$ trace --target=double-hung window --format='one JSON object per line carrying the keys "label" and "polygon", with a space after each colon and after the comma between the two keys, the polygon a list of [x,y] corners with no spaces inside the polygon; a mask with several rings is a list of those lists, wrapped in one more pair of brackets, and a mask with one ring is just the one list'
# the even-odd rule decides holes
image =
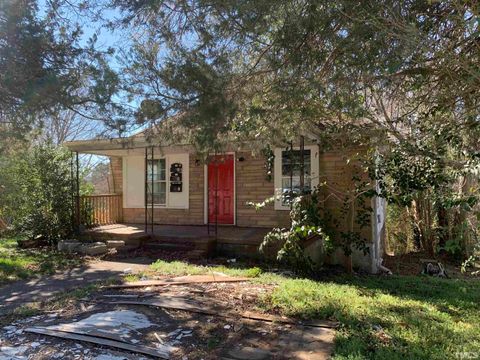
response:
{"label": "double-hung window", "polygon": [[[301,178],[302,167],[301,160],[301,150],[282,150],[282,203],[285,205],[290,203],[293,198],[302,193]],[[303,159],[304,178],[303,193],[311,193],[311,150],[304,150]]]}
{"label": "double-hung window", "polygon": [[150,204],[152,203],[152,195],[153,197],[153,205],[166,205],[166,191],[167,187],[166,172],[166,163],[165,159],[155,159],[153,160],[148,160],[147,165],[147,178],[148,182],[147,189],[147,203]]}
{"label": "double-hung window", "polygon": [[290,209],[290,204],[293,199],[301,193],[310,193],[314,187],[318,185],[318,146],[305,146],[303,154],[303,190],[301,185],[302,162],[302,156],[300,148],[286,149],[275,149],[275,159],[274,168],[276,196],[275,205],[275,209],[280,210],[286,210]]}

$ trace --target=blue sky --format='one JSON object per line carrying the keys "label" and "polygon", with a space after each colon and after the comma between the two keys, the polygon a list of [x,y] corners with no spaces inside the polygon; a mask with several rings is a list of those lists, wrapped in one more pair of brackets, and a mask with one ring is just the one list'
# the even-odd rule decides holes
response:
{"label": "blue sky", "polygon": [[[130,45],[130,31],[123,29],[117,29],[114,31],[107,29],[103,21],[97,21],[85,11],[81,12],[77,12],[75,8],[67,6],[63,8],[62,16],[72,24],[78,24],[82,30],[82,34],[80,40],[80,46],[86,46],[88,41],[95,35],[97,36],[96,49],[105,51],[109,48],[114,48],[117,52],[108,58],[110,66],[115,70],[120,72],[121,66],[116,59],[119,50],[127,50]],[[101,15],[105,20],[112,21],[120,17],[119,11],[111,9],[102,9]],[[46,5],[48,0],[37,0],[38,4],[40,17],[45,16],[47,7]],[[125,102],[125,100],[118,97],[112,99],[116,102]],[[139,131],[139,128],[135,128],[127,133],[126,135]],[[128,105],[135,107],[139,104],[135,102],[129,102]],[[70,3],[74,5],[82,1],[72,0]],[[90,137],[95,137],[97,134],[92,133]]]}

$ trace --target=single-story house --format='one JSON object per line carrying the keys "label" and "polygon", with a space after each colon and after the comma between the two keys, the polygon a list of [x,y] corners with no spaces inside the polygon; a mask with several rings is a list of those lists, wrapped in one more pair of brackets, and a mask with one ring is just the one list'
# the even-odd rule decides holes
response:
{"label": "single-story house", "polygon": [[[175,228],[180,234],[184,226],[197,226],[199,230],[213,224],[223,228],[229,227],[231,233],[247,229],[285,227],[290,225],[289,214],[290,206],[280,194],[299,188],[301,181],[306,189],[312,189],[320,184],[329,184],[322,187],[323,207],[330,218],[344,218],[339,193],[352,186],[352,177],[358,171],[353,162],[346,160],[360,150],[353,148],[347,153],[343,150],[325,150],[313,142],[303,146],[303,176],[299,174],[300,144],[273,148],[274,159],[269,162],[265,155],[244,144],[231,146],[220,154],[212,154],[206,162],[189,144],[176,144],[165,146],[154,145],[143,132],[128,138],[83,140],[68,142],[64,145],[73,152],[102,155],[110,158],[113,181],[113,192],[121,196],[121,222],[140,226],[152,223],[159,225],[179,225]],[[361,229],[362,236],[367,239],[369,254],[365,255],[359,251],[354,251],[353,265],[373,273],[377,272],[382,256],[382,239],[385,211],[382,199],[374,198],[370,204],[373,209],[369,225]],[[343,263],[341,250],[327,259],[334,263]],[[274,199],[257,210],[251,203],[261,203],[268,199]],[[341,228],[344,221],[337,222]]]}

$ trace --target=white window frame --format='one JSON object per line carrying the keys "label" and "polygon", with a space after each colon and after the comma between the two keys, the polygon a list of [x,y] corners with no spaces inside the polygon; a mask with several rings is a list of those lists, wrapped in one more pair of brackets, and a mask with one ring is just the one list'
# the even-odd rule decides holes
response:
{"label": "white window frame", "polygon": [[[284,204],[282,200],[282,188],[283,190],[282,181],[283,176],[282,173],[282,151],[287,151],[290,149],[284,148],[275,148],[274,151],[275,158],[274,161],[274,175],[275,197],[274,206],[275,210],[290,210],[290,204]],[[312,190],[319,185],[319,151],[318,145],[307,145],[303,147],[306,150],[310,150],[310,161],[311,167],[310,171],[311,185]],[[293,147],[293,150],[300,150],[300,147]]]}
{"label": "white window frame", "polygon": [[[160,158],[148,159],[147,162],[147,175],[151,166],[151,162],[154,161],[159,161],[163,160],[165,165],[165,179],[163,180],[153,180],[153,183],[165,183],[165,203],[153,203],[154,207],[167,207],[168,201],[169,184],[169,180],[167,174],[168,173],[167,169],[168,163],[166,157],[162,157]],[[152,184],[152,180],[149,176],[148,180],[147,191],[147,195],[149,195],[148,191],[148,187]],[[152,203],[148,202],[148,197],[147,196],[147,202],[149,205]],[[153,198],[153,187],[152,190],[152,195],[151,195]]]}

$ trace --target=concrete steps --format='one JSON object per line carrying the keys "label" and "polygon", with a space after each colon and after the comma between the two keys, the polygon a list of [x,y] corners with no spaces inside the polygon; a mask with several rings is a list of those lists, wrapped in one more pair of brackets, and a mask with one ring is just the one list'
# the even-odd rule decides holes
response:
{"label": "concrete steps", "polygon": [[192,250],[196,247],[195,246],[191,244],[183,244],[164,242],[146,242],[143,246],[144,248],[158,250],[156,249],[175,251],[187,251]]}
{"label": "concrete steps", "polygon": [[165,250],[170,251],[183,251],[193,258],[198,257],[206,257],[212,255],[215,250],[215,243],[212,238],[204,237],[195,238],[189,237],[188,238],[171,236],[152,236],[152,239],[144,243],[143,246],[148,248]]}
{"label": "concrete steps", "polygon": [[[86,231],[81,237],[86,240],[93,241],[105,242],[106,243],[110,241],[115,242],[119,242],[123,241],[123,245],[127,245],[140,246],[151,238],[151,235],[141,232],[132,234],[124,233],[97,232],[93,231]],[[111,247],[117,247],[112,245]]]}
{"label": "concrete steps", "polygon": [[118,225],[105,226],[99,228],[89,229],[82,235],[85,240],[92,241],[103,242],[110,248],[114,248],[121,252],[125,252],[125,248],[139,247],[154,250],[162,250],[176,252],[185,252],[188,256],[197,257],[205,257],[213,255],[216,250],[216,242],[214,238],[203,233],[194,231],[177,232],[177,228],[167,231],[162,234],[156,233],[152,234],[144,232],[142,228],[131,226],[118,224]]}

